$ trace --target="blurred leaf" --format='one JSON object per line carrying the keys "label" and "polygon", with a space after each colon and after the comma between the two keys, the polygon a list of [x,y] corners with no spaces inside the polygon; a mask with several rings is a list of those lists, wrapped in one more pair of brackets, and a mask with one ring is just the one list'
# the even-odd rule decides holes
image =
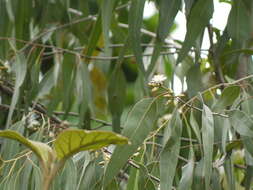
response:
{"label": "blurred leaf", "polygon": [[10,107],[6,124],[6,128],[9,128],[10,126],[12,117],[14,110],[19,98],[20,88],[23,83],[24,82],[27,70],[27,65],[25,56],[22,54],[17,54],[16,59],[14,63],[13,69],[15,73],[16,78],[15,83],[14,92],[12,98],[11,104]]}
{"label": "blurred leaf", "polygon": [[240,94],[240,87],[238,86],[230,86],[226,88],[222,91],[221,97],[218,100],[214,106],[214,109],[219,110],[219,111],[226,108],[228,106],[232,105],[236,99]]}
{"label": "blurred leaf", "polygon": [[252,124],[253,123],[251,118],[243,112],[238,110],[234,110],[229,113],[230,118],[229,118],[232,125],[236,132],[237,132],[241,135],[248,137],[253,137],[253,133]]}
{"label": "blurred leaf", "polygon": [[160,182],[161,180],[160,186],[161,190],[172,190],[173,180],[176,173],[176,169],[179,155],[180,145],[180,141],[182,130],[182,125],[181,120],[179,114],[177,110],[175,110],[169,124],[165,130],[164,135],[164,143],[161,154],[160,159]]}
{"label": "blurred leaf", "polygon": [[185,57],[189,51],[191,47],[192,47],[199,36],[204,30],[204,28],[208,25],[209,21],[212,16],[214,9],[213,0],[198,0],[193,5],[187,19],[187,31],[184,42],[182,48],[179,53],[177,62],[181,62]]}
{"label": "blurred leaf", "polygon": [[251,19],[249,14],[248,13],[247,9],[242,1],[243,0],[238,0],[233,3],[232,8],[229,15],[227,27],[228,27],[228,32],[232,38],[236,40],[237,43],[241,43],[242,40],[245,40],[249,38],[251,29],[249,24]]}
{"label": "blurred leaf", "polygon": [[202,74],[200,70],[200,66],[197,64],[190,68],[188,72],[187,73],[186,78],[187,86],[187,90],[189,94],[189,97],[192,97],[196,95],[203,90],[202,78]]}
{"label": "blurred leaf", "polygon": [[205,188],[208,189],[209,189],[210,185],[210,181],[212,172],[212,159],[213,153],[214,135],[214,122],[212,113],[210,109],[204,104],[203,106],[202,119],[202,130],[203,148],[204,155],[203,159],[204,159],[203,171],[205,178]]}
{"label": "blurred leaf", "polygon": [[112,115],[112,123],[113,131],[119,133],[120,133],[121,122],[120,122],[122,111],[123,113],[125,99],[126,93],[126,83],[123,72],[122,72],[121,68],[116,65],[113,72],[109,82],[108,89],[108,104],[110,111]]}
{"label": "blurred leaf", "polygon": [[[85,118],[85,115],[88,110],[89,106],[91,107],[92,97],[91,87],[91,83],[89,75],[89,72],[86,64],[80,61],[78,64],[76,68],[76,83],[77,97],[77,101],[79,105],[79,125],[82,126]],[[86,127],[85,125],[84,127]]]}
{"label": "blurred leaf", "polygon": [[40,142],[32,141],[27,139],[23,136],[16,132],[11,130],[6,130],[4,131],[0,131],[0,137],[8,138],[14,140],[15,140],[26,146],[30,149],[45,163],[46,163],[52,159],[53,157],[53,153],[51,148],[46,144]]}
{"label": "blurred leaf", "polygon": [[106,0],[102,0],[101,11],[102,22],[103,32],[105,41],[105,45],[106,49],[105,47],[106,51],[109,45],[110,40],[109,39],[109,34],[111,22],[111,20],[113,12],[114,6],[117,1],[113,0],[108,1]]}
{"label": "blurred leaf", "polygon": [[143,74],[145,73],[145,71],[142,59],[142,55],[141,38],[141,31],[143,14],[145,2],[145,0],[131,0],[131,3],[129,15],[129,35],[130,43],[132,47],[138,66],[138,67]]}
{"label": "blurred leaf", "polygon": [[193,180],[194,168],[194,157],[192,149],[191,151],[190,159],[189,161],[182,169],[182,175],[181,179],[179,183],[178,190],[185,190],[189,189],[190,190],[192,185]]}
{"label": "blurred leaf", "polygon": [[202,158],[199,162],[197,162],[194,170],[193,181],[192,189],[205,189],[204,182],[204,174],[203,176],[204,162]]}
{"label": "blurred leaf", "polygon": [[190,119],[190,123],[193,130],[197,138],[197,139],[200,144],[202,143],[200,131],[200,128],[194,116],[194,114],[192,110],[191,112]]}
{"label": "blurred leaf", "polygon": [[100,131],[91,131],[74,129],[70,129],[64,131],[59,134],[54,142],[54,150],[56,151],[57,157],[60,161],[65,160],[70,157],[79,152],[87,150],[96,150],[108,145],[113,144],[126,144],[128,143],[128,139],[120,135],[116,134],[112,132]]}
{"label": "blurred leaf", "polygon": [[179,0],[161,0],[160,2],[159,19],[159,23],[157,33],[157,39],[155,47],[153,53],[152,57],[151,62],[148,69],[148,74],[150,74],[151,73],[160,54],[161,49],[165,39],[169,33],[170,30],[173,24],[173,22],[178,12],[181,7],[181,1]]}
{"label": "blurred leaf", "polygon": [[116,147],[106,168],[104,180],[104,186],[106,186],[110,183],[113,178],[119,171],[124,165],[130,157],[136,151],[138,147],[142,145],[143,141],[146,139],[152,128],[154,124],[157,119],[157,110],[156,99],[149,98],[143,99],[136,104],[133,108],[129,114],[123,130],[121,135],[128,137],[131,143],[130,145],[125,145],[120,147]]}

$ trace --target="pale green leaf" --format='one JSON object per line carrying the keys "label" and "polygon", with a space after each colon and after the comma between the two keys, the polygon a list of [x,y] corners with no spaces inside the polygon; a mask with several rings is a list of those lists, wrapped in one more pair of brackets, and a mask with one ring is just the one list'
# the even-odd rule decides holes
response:
{"label": "pale green leaf", "polygon": [[248,137],[253,137],[253,130],[252,126],[253,121],[252,120],[248,115],[241,111],[237,110],[230,112],[229,117],[230,115],[230,121],[232,125],[236,132],[237,132],[241,135]]}
{"label": "pale green leaf", "polygon": [[179,154],[181,141],[180,141],[182,130],[182,126],[181,119],[177,110],[175,110],[171,120],[164,133],[164,145],[161,153],[160,162],[160,182],[161,180],[160,186],[161,190],[172,190],[173,180],[176,173],[176,169],[178,161]]}
{"label": "pale green leaf", "polygon": [[165,39],[169,33],[170,30],[173,24],[173,22],[178,12],[181,7],[181,1],[179,0],[162,0],[160,3],[159,20],[159,24],[157,34],[157,40],[156,44],[151,61],[151,62],[148,69],[148,74],[151,73],[159,56],[161,49],[162,46]]}
{"label": "pale green leaf", "polygon": [[113,178],[117,174],[127,161],[143,142],[151,131],[154,124],[157,118],[157,110],[156,99],[148,98],[140,101],[134,106],[132,110],[129,114],[123,130],[121,135],[128,137],[131,143],[130,145],[125,145],[120,147],[116,147],[106,168],[104,182],[104,186],[106,186],[110,183]]}
{"label": "pale green leaf", "polygon": [[126,144],[129,142],[127,138],[109,131],[91,131],[74,129],[70,129],[64,131],[59,134],[54,142],[54,149],[59,160],[65,160],[70,157],[79,152],[87,150],[96,150],[109,145],[112,144]]}
{"label": "pale green leaf", "polygon": [[17,141],[24,145],[30,149],[45,163],[47,163],[51,159],[53,158],[53,154],[52,150],[47,144],[35,141],[28,140],[28,139],[16,132],[11,130],[7,130],[3,131],[0,131],[0,137],[2,137],[12,139]]}
{"label": "pale green leaf", "polygon": [[213,0],[199,0],[195,3],[194,3],[187,19],[187,31],[182,48],[178,56],[178,60],[176,61],[180,62],[184,59],[187,54],[192,46],[193,46],[199,36],[204,30],[204,28],[208,25],[209,21],[212,16],[214,9]]}
{"label": "pale green leaf", "polygon": [[212,113],[210,109],[204,104],[203,106],[202,119],[202,137],[203,143],[204,161],[204,167],[203,171],[205,178],[205,188],[208,189],[209,189],[210,182],[212,171],[212,159],[213,153],[214,135],[214,122]]}
{"label": "pale green leaf", "polygon": [[130,43],[132,47],[139,69],[143,72],[144,75],[145,71],[142,59],[142,55],[141,38],[141,31],[143,15],[145,0],[132,0],[129,14],[129,35]]}
{"label": "pale green leaf", "polygon": [[219,111],[226,108],[228,106],[232,105],[236,99],[240,94],[240,87],[238,86],[230,86],[226,88],[222,91],[221,97],[218,100],[214,107],[215,110],[219,110]]}

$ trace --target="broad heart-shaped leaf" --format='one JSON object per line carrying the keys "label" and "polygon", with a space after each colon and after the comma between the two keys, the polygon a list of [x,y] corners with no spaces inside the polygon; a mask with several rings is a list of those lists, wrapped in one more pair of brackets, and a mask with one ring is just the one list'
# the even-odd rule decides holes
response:
{"label": "broad heart-shaped leaf", "polygon": [[5,131],[0,131],[0,137],[2,137],[10,139],[15,140],[26,146],[34,152],[43,162],[43,163],[47,163],[49,160],[49,159],[53,158],[53,152],[51,148],[47,144],[35,141],[29,140],[23,136],[16,132],[11,130],[3,130]]}
{"label": "broad heart-shaped leaf", "polygon": [[164,133],[164,145],[161,153],[160,162],[160,175],[161,185],[160,183],[161,190],[171,190],[172,188],[174,176],[175,176],[178,159],[178,155],[179,155],[181,141],[180,141],[182,130],[182,126],[181,119],[177,110],[175,110],[173,114],[172,118]]}
{"label": "broad heart-shaped leaf", "polygon": [[131,143],[130,145],[125,145],[120,147],[116,147],[106,168],[104,180],[104,186],[107,186],[112,180],[115,175],[117,175],[120,170],[128,160],[143,142],[151,131],[154,124],[157,119],[157,108],[156,99],[150,98],[146,98],[138,102],[133,108],[129,114],[123,130],[121,135],[128,137]]}
{"label": "broad heart-shaped leaf", "polygon": [[251,118],[245,113],[241,111],[237,110],[230,112],[229,116],[231,117],[229,118],[232,125],[236,132],[238,132],[240,135],[248,137],[253,137],[253,128],[252,126],[253,122]]}
{"label": "broad heart-shaped leaf", "polygon": [[202,137],[203,143],[204,161],[204,168],[203,172],[205,177],[205,185],[206,189],[209,189],[212,171],[212,157],[213,153],[214,135],[214,122],[212,113],[210,109],[204,104],[203,106],[202,119]]}
{"label": "broad heart-shaped leaf", "polygon": [[240,87],[238,86],[230,86],[226,88],[225,88],[222,93],[221,96],[217,102],[214,107],[214,109],[219,111],[226,108],[228,106],[232,105],[238,96],[239,96],[240,92]]}
{"label": "broad heart-shaped leaf", "polygon": [[79,152],[87,150],[96,150],[109,145],[112,144],[128,144],[128,141],[129,142],[127,138],[112,132],[106,131],[91,131],[75,129],[70,129],[64,131],[60,133],[54,142],[54,149],[56,153],[57,158],[61,161],[61,160],[65,160],[70,157]]}
{"label": "broad heart-shaped leaf", "polygon": [[185,57],[189,51],[191,47],[192,47],[199,36],[204,30],[204,29],[207,25],[209,21],[212,16],[214,8],[213,4],[213,0],[198,0],[192,7],[188,17],[187,20],[187,31],[185,39],[181,50],[179,54],[177,62],[181,62]]}

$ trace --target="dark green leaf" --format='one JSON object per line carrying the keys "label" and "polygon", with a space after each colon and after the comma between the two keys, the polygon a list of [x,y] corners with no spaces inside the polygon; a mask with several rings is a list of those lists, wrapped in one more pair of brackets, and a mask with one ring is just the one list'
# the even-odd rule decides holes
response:
{"label": "dark green leaf", "polygon": [[108,90],[108,98],[109,108],[111,112],[112,116],[112,125],[114,132],[120,133],[121,129],[120,131],[121,121],[120,123],[121,115],[122,113],[124,108],[124,104],[126,93],[126,83],[123,72],[122,71],[120,67],[116,66],[113,72],[109,83]]}

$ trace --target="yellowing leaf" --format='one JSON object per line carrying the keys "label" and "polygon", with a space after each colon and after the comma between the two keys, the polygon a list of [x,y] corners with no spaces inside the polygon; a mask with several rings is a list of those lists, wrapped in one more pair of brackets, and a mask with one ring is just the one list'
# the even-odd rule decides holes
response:
{"label": "yellowing leaf", "polygon": [[70,129],[70,130],[63,131],[63,132],[59,134],[54,143],[54,150],[56,151],[57,157],[60,160],[64,160],[79,152],[87,150],[96,150],[108,145],[113,144],[125,144],[129,143],[127,138],[112,132],[102,131],[91,131],[74,129]]}
{"label": "yellowing leaf", "polygon": [[4,131],[0,131],[0,137],[2,137],[10,139],[15,140],[26,146],[34,152],[44,163],[48,162],[51,157],[52,159],[53,153],[52,148],[47,145],[47,144],[35,141],[28,140],[28,139],[16,132],[11,130],[6,130]]}

